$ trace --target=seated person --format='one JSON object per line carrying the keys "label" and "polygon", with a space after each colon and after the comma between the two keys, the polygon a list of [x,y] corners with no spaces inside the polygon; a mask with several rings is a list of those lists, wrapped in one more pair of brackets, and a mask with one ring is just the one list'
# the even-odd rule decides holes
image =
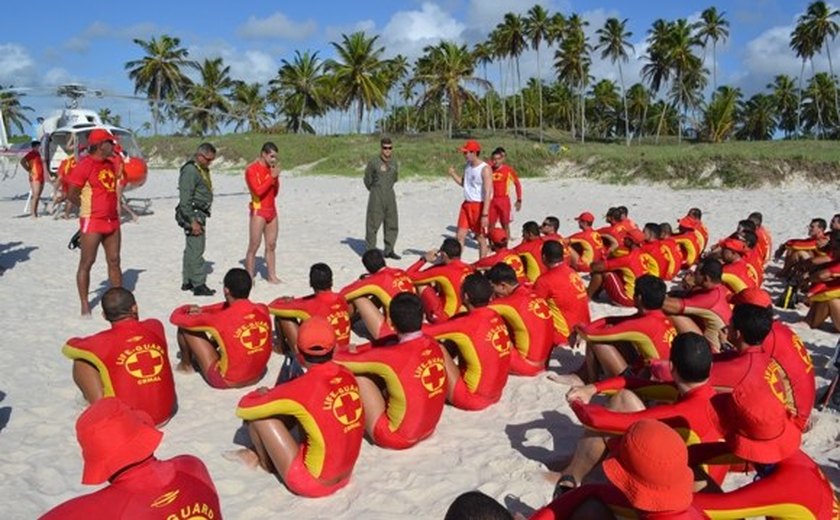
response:
{"label": "seated person", "polygon": [[689,459],[692,464],[731,464],[733,456],[738,460],[749,462],[756,473],[755,478],[739,488],[726,492],[695,492],[693,504],[714,518],[742,518],[749,517],[835,519],[840,509],[840,505],[828,480],[814,461],[800,449],[801,432],[790,419],[785,409],[772,394],[762,380],[753,380],[742,383],[730,394],[721,396],[715,400],[725,432],[725,442],[695,445],[689,448]]}
{"label": "seated person", "polygon": [[818,328],[830,317],[835,330],[840,332],[840,229],[831,232],[829,245],[831,249],[827,257],[828,261],[818,263],[814,262],[810,273],[806,276],[809,283],[808,294],[808,301],[810,305],[805,321],[811,329]]}
{"label": "seated person", "polygon": [[623,245],[624,235],[626,231],[626,227],[617,225],[620,219],[617,207],[610,207],[605,214],[605,220],[608,225],[597,229],[596,231],[600,236],[605,246],[604,255],[605,258],[610,256]]}
{"label": "seated person", "polygon": [[[330,495],[347,484],[359,454],[364,433],[362,417],[363,413],[359,387],[352,373],[331,360],[337,344],[332,325],[322,316],[314,316],[303,321],[298,331],[297,346],[298,358],[307,371],[298,377],[269,389],[262,387],[245,395],[239,402],[236,414],[245,421],[254,449],[239,450],[238,454],[249,466],[259,465],[265,470],[278,475],[293,493],[307,497],[320,497]],[[299,443],[293,435],[294,425],[298,427],[303,441]]]}
{"label": "seated person", "polygon": [[681,249],[683,260],[682,268],[690,268],[700,259],[708,241],[708,231],[702,221],[702,212],[697,208],[691,208],[686,216],[682,218],[678,222],[678,232],[674,235],[674,239]]}
{"label": "seated person", "polygon": [[[442,413],[446,395],[446,369],[442,351],[436,341],[422,332],[423,312],[423,303],[417,295],[410,293],[400,293],[392,300],[388,319],[398,335],[389,338],[360,346],[347,352],[337,352],[333,359],[354,373],[358,381],[364,412],[365,429],[373,442],[382,447],[393,449],[406,449],[429,437],[434,431]],[[380,388],[380,381],[385,388]]]}
{"label": "seated person", "polygon": [[333,274],[331,269],[326,263],[315,263],[310,267],[309,278],[309,283],[314,293],[305,297],[295,298],[284,296],[276,299],[268,304],[269,312],[275,317],[280,341],[283,352],[293,352],[296,347],[297,333],[300,322],[314,316],[324,317],[330,322],[334,329],[338,345],[342,347],[347,346],[350,341],[350,319],[349,308],[346,300],[342,294],[332,291],[333,283]]}
{"label": "seated person", "polygon": [[757,239],[756,249],[758,254],[762,261],[762,265],[770,261],[772,249],[772,237],[766,226],[763,226],[763,215],[759,212],[752,212],[748,217],[755,225],[755,231]]}
{"label": "seated person", "polygon": [[579,256],[579,261],[572,267],[581,272],[588,272],[590,265],[594,262],[601,261],[605,258],[604,253],[604,243],[600,234],[593,229],[594,217],[591,212],[584,212],[574,219],[578,222],[580,231],[569,236],[568,239],[572,248],[575,249]]}
{"label": "seated person", "polygon": [[747,244],[741,240],[734,238],[727,238],[720,243],[721,249],[721,259],[723,263],[722,282],[729,290],[733,295],[738,293],[747,288],[755,288],[759,287],[759,283],[757,274],[752,266],[747,263],[744,258],[749,252]]}
{"label": "seated person", "polygon": [[424,326],[422,331],[451,349],[445,348],[443,352],[447,374],[448,391],[447,400],[458,408],[468,410],[481,410],[495,403],[500,399],[507,380],[513,346],[505,323],[498,314],[487,306],[493,294],[493,288],[484,276],[473,272],[465,279],[462,287],[464,303],[468,311],[456,315],[446,322]]}
{"label": "seated person", "polygon": [[505,263],[498,263],[485,274],[493,288],[494,297],[488,306],[498,313],[505,321],[512,337],[514,349],[511,353],[510,370],[514,375],[533,376],[545,370],[553,347],[554,333],[553,314],[546,300],[536,295],[531,287],[519,283],[512,268]]}
{"label": "seated person", "polygon": [[125,288],[114,287],[107,290],[102,297],[103,317],[112,324],[110,329],[88,337],[68,339],[61,352],[73,361],[73,378],[88,403],[92,403],[104,397],[118,397],[131,407],[149,414],[155,423],[162,426],[174,415],[177,409],[177,401],[165,334],[162,323],[155,319],[139,320],[138,308],[133,294]]}
{"label": "seated person", "polygon": [[662,245],[659,238],[661,231],[659,224],[649,222],[643,227],[644,240],[640,247],[641,257],[646,273],[656,276],[668,281],[665,277],[665,273],[670,268],[669,263],[662,250]]}
{"label": "seated person", "polygon": [[590,323],[589,298],[586,291],[586,285],[577,273],[564,262],[564,246],[558,241],[545,241],[542,247],[542,259],[548,270],[537,279],[533,289],[537,296],[545,299],[551,309],[555,335],[553,341],[554,345],[568,344],[572,333],[578,325],[586,325]]}
{"label": "seated person", "polygon": [[528,221],[522,225],[522,241],[512,250],[521,257],[525,266],[525,273],[527,278],[530,282],[534,282],[538,277],[546,272],[547,267],[542,263],[541,252],[543,241],[541,237],[539,225],[534,221]]}
{"label": "seated person", "polygon": [[791,239],[781,244],[774,254],[774,258],[778,260],[784,257],[784,266],[780,273],[779,277],[785,277],[789,275],[793,266],[802,260],[806,260],[821,255],[820,249],[829,241],[826,235],[827,224],[824,218],[813,218],[808,226],[808,237],[796,239]]}
{"label": "seated person", "polygon": [[[417,289],[424,304],[426,319],[431,323],[443,321],[461,311],[462,305],[460,300],[462,280],[473,271],[472,267],[461,261],[462,246],[455,238],[445,238],[439,250],[431,250],[427,252],[417,261],[409,267],[406,271]],[[427,263],[432,265],[422,269]]]}
{"label": "seated person", "polygon": [[540,228],[541,237],[543,241],[554,240],[563,243],[566,241],[559,232],[559,227],[560,223],[558,218],[554,216],[548,216],[544,218]]}
{"label": "seated person", "polygon": [[667,268],[662,274],[663,280],[673,280],[681,270],[683,262],[682,251],[673,236],[673,231],[670,223],[664,222],[659,224],[660,234],[659,238],[661,243],[661,251],[667,262]]}
{"label": "seated person", "polygon": [[224,302],[206,306],[184,305],[175,309],[170,317],[170,322],[178,327],[177,336],[181,359],[176,369],[189,374],[195,370],[195,363],[208,384],[215,388],[237,388],[255,384],[264,376],[271,351],[272,328],[267,306],[263,304],[255,304],[248,299],[252,286],[252,280],[246,269],[234,268],[226,273],[224,280]]}
{"label": "seated person", "polygon": [[508,248],[508,238],[504,230],[500,228],[492,228],[488,233],[488,240],[492,254],[489,255],[471,264],[474,269],[482,271],[492,268],[497,262],[503,262],[511,266],[516,273],[518,279],[522,282],[527,282],[524,264],[520,255]]}
{"label": "seated person", "polygon": [[665,298],[666,290],[665,283],[659,278],[649,275],[643,275],[637,280],[634,301],[638,313],[627,316],[615,316],[603,318],[586,325],[578,327],[578,337],[586,342],[585,362],[576,376],[585,383],[593,383],[598,380],[601,370],[608,378],[633,372],[640,373],[654,360],[668,358],[672,339],[677,333],[668,317],[661,310]]}
{"label": "seated person", "polygon": [[[708,342],[703,336],[693,333],[678,334],[672,344],[670,355],[670,370],[675,384],[665,391],[677,390],[679,396],[676,402],[647,408],[640,397],[649,388],[655,392],[657,384],[648,380],[624,377],[615,377],[589,385],[572,387],[566,395],[572,409],[586,429],[578,442],[570,463],[560,472],[562,476],[557,484],[557,490],[562,492],[575,487],[595,468],[607,451],[606,440],[612,435],[623,434],[636,421],[644,419],[654,419],[662,421],[678,431],[687,443],[720,440],[722,436],[715,411],[710,401],[716,390],[707,382],[712,364],[712,353]],[[600,393],[614,393],[605,406],[590,404],[592,397]]]}
{"label": "seated person", "polygon": [[190,455],[182,455],[166,460],[158,460],[154,454],[164,434],[155,428],[151,418],[144,412],[133,409],[118,398],[106,397],[90,405],[79,417],[76,424],[77,439],[82,450],[83,465],[82,484],[97,485],[108,482],[107,486],[93,493],[70,500],[57,506],[42,516],[41,520],[78,520],[98,518],[149,518],[152,511],[155,518],[182,518],[180,511],[192,511],[196,518],[222,518],[218,494],[206,467],[200,459]]}
{"label": "seated person", "polygon": [[684,520],[700,520],[707,518],[692,503],[693,473],[688,464],[687,448],[678,433],[663,423],[652,419],[643,419],[633,424],[616,444],[615,457],[606,459],[602,466],[609,484],[598,484],[586,485],[557,496],[555,500],[532,515],[530,520],[593,520],[625,518]]}
{"label": "seated person", "polygon": [[624,244],[628,252],[622,256],[609,258],[601,262],[595,262],[590,267],[591,277],[587,292],[590,299],[594,299],[603,289],[611,301],[618,305],[630,307],[634,306],[634,294],[636,279],[646,273],[646,269],[642,261],[639,246],[644,242],[644,234],[638,230],[629,230],[624,235]]}
{"label": "seated person", "polygon": [[365,252],[362,257],[362,262],[368,273],[362,276],[356,281],[344,287],[340,292],[351,306],[357,298],[371,298],[387,312],[388,308],[393,297],[400,292],[414,292],[414,287],[412,281],[405,271],[399,268],[387,267],[385,261],[384,253],[378,249],[372,249]]}
{"label": "seated person", "polygon": [[716,259],[708,258],[701,261],[693,273],[686,277],[685,284],[686,290],[677,291],[667,296],[661,309],[670,317],[678,333],[693,332],[703,334],[709,341],[714,352],[719,352],[725,336],[724,329],[731,319],[731,308],[727,299],[729,291],[721,282],[723,264]]}

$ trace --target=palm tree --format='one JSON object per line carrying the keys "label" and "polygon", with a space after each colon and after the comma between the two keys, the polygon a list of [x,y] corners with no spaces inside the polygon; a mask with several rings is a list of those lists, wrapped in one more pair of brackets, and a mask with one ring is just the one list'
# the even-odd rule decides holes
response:
{"label": "palm tree", "polygon": [[716,45],[718,41],[726,41],[729,36],[729,22],[724,18],[725,12],[718,13],[716,7],[709,7],[702,12],[701,17],[701,21],[695,22],[694,27],[697,31],[696,35],[700,40],[704,49],[704,57],[703,62],[705,62],[705,51],[709,40],[711,40],[713,49],[713,89],[717,92],[717,85],[716,74],[717,70],[716,53]]}
{"label": "palm tree", "polygon": [[153,37],[148,41],[133,39],[134,43],[140,46],[146,54],[143,58],[126,62],[125,67],[128,72],[129,78],[135,82],[135,94],[142,92],[152,101],[154,135],[158,134],[157,123],[161,121],[160,112],[160,103],[164,98],[179,97],[187,90],[191,82],[184,72],[185,69],[198,69],[198,64],[188,59],[188,50],[180,47],[180,38],[163,35],[158,38]]}
{"label": "palm tree", "polygon": [[826,136],[828,127],[826,120],[830,122],[831,107],[836,89],[836,85],[832,78],[825,71],[814,75],[810,80],[805,91],[805,101],[803,105],[803,117],[806,128],[810,131],[816,128],[815,136]]}
{"label": "palm tree", "polygon": [[[385,72],[387,85],[386,90],[394,95],[398,95],[399,93],[397,87],[400,81],[407,75],[409,68],[408,60],[403,54],[399,54],[386,62]],[[385,131],[387,131],[387,127],[384,127]]]}
{"label": "palm tree", "polygon": [[610,138],[618,133],[617,127],[620,120],[619,109],[620,99],[618,95],[616,84],[611,80],[603,79],[594,85],[591,94],[590,118],[594,131],[603,139]]}
{"label": "palm tree", "polygon": [[114,114],[110,108],[103,108],[96,112],[103,124],[115,126],[121,126],[121,118],[119,114]]}
{"label": "palm tree", "polygon": [[35,111],[32,107],[21,104],[21,99],[25,94],[16,91],[13,86],[4,87],[0,84],[0,113],[2,113],[5,134],[10,136],[12,124],[17,129],[19,134],[24,134],[24,123],[31,126],[31,122],[26,116],[24,112],[31,111]]}
{"label": "palm tree", "polygon": [[755,95],[747,101],[744,107],[742,117],[742,126],[738,134],[741,139],[755,140],[767,140],[771,139],[777,126],[776,113],[773,96],[761,93]]}
{"label": "palm tree", "polygon": [[[664,84],[669,81],[672,71],[672,57],[669,51],[669,40],[671,28],[671,24],[663,19],[656,19],[648,33],[648,54],[644,57],[648,62],[642,68],[642,77],[647,80],[651,91],[654,97],[658,94]],[[658,143],[662,125],[667,111],[662,109],[656,131],[656,142]],[[642,119],[647,120],[646,113]]]}
{"label": "palm tree", "polygon": [[437,45],[424,48],[424,54],[418,61],[416,73],[413,81],[425,85],[425,93],[420,103],[423,108],[432,103],[439,105],[443,103],[448,104],[448,131],[451,139],[453,126],[459,127],[463,104],[469,101],[477,102],[475,94],[465,86],[471,84],[488,89],[491,85],[483,79],[473,76],[475,64],[473,56],[465,45],[459,45],[450,41],[442,41]]}
{"label": "palm tree", "polygon": [[701,132],[706,139],[714,143],[719,143],[724,141],[735,131],[741,95],[740,89],[722,85],[713,95],[703,114],[703,122]]}
{"label": "palm tree", "polygon": [[543,143],[543,105],[541,55],[540,50],[542,41],[549,39],[552,21],[547,12],[541,5],[535,4],[528,12],[525,21],[525,33],[533,49],[535,49],[537,54],[537,78],[539,85],[539,132],[540,142]]}
{"label": "palm tree", "polygon": [[249,131],[259,131],[269,127],[270,117],[268,109],[267,97],[261,94],[262,86],[260,83],[246,83],[242,81],[236,81],[231,96],[233,104],[231,111],[232,111],[235,122],[234,130],[238,132],[247,125]]}
{"label": "palm tree", "polygon": [[651,96],[649,92],[642,83],[636,83],[627,90],[626,103],[626,108],[630,118],[634,121],[633,132],[638,133],[640,137],[644,128],[644,120],[646,113],[651,101]]}
{"label": "palm tree", "polygon": [[555,67],[558,72],[558,77],[561,81],[565,81],[578,90],[579,104],[581,142],[585,142],[585,107],[584,94],[590,78],[589,71],[591,65],[590,46],[583,28],[589,24],[577,14],[573,14],[567,21],[564,38],[555,54]]}
{"label": "palm tree", "polygon": [[553,121],[553,126],[573,129],[576,111],[575,106],[576,100],[576,96],[567,83],[556,81],[550,85],[547,90],[546,103],[546,111],[549,121]]}
{"label": "palm tree", "polygon": [[[705,82],[701,60],[693,53],[692,48],[701,44],[696,36],[692,34],[692,30],[686,19],[679,19],[671,25],[665,51],[669,54],[669,61],[673,69],[676,80],[672,86],[672,94],[676,99],[675,105],[679,107],[681,115],[689,108],[696,105],[698,101],[696,94],[704,86]],[[681,142],[683,125],[682,121],[678,128],[678,142]]]}
{"label": "palm tree", "polygon": [[194,135],[218,134],[221,124],[226,123],[229,118],[230,106],[229,97],[235,83],[230,76],[230,66],[225,66],[222,57],[212,58],[206,58],[199,67],[201,78],[201,83],[195,83],[189,88],[188,93],[190,104],[184,106],[182,118],[183,117],[186,128]]}
{"label": "palm tree", "polygon": [[[825,49],[829,65],[829,71],[832,78],[834,77],[832,60],[830,50],[830,43],[833,42],[840,30],[840,25],[834,20],[840,15],[840,11],[836,9],[830,9],[824,1],[820,0],[811,3],[807,8],[806,13],[799,18],[799,23],[803,24],[810,35],[813,45],[815,49]],[[836,119],[840,122],[840,104],[838,104],[836,89],[834,99]]]}
{"label": "palm tree", "polygon": [[601,59],[606,59],[608,56],[613,64],[617,64],[619,74],[624,111],[625,127],[625,135],[626,145],[629,146],[631,141],[629,129],[629,120],[624,80],[622,66],[622,62],[627,62],[629,58],[627,51],[628,49],[635,52],[634,46],[628,42],[633,33],[626,30],[627,19],[620,21],[616,18],[610,18],[605,21],[604,27],[598,29],[596,33],[599,37],[599,41],[595,48],[596,50],[601,49]]}
{"label": "palm tree", "polygon": [[[482,66],[483,72],[483,79],[489,83],[487,76],[487,65],[492,63],[494,55],[493,51],[489,42],[478,42],[473,48],[473,58],[476,63]],[[492,96],[485,96],[486,110],[486,124],[488,130],[495,129],[495,121],[491,116],[493,108],[492,107]]]}
{"label": "palm tree", "polygon": [[816,47],[812,35],[805,24],[800,19],[791,34],[790,46],[797,56],[802,60],[798,87],[799,95],[799,99],[797,105],[797,134],[801,134],[802,104],[802,96],[803,90],[802,85],[804,73],[805,65],[812,58],[816,51]]}
{"label": "palm tree", "polygon": [[361,134],[361,127],[365,109],[370,110],[383,106],[387,89],[385,70],[387,63],[380,59],[385,47],[375,47],[379,36],[368,37],[362,30],[348,35],[342,34],[342,43],[330,42],[338,55],[338,59],[331,59],[326,62],[326,70],[335,75],[338,83],[339,90],[337,94],[340,105],[346,107],[356,102],[357,108],[356,132]]}
{"label": "palm tree", "polygon": [[323,70],[324,64],[318,57],[318,52],[304,52],[296,51],[291,62],[285,59],[281,60],[281,66],[276,77],[269,81],[271,88],[271,95],[279,102],[283,112],[287,117],[287,128],[294,132],[305,131],[309,133],[314,133],[314,129],[305,120],[308,115],[317,116],[323,113],[326,105]]}
{"label": "palm tree", "polygon": [[798,99],[799,94],[796,87],[793,79],[786,75],[782,74],[775,77],[773,83],[767,85],[768,89],[772,90],[778,121],[778,127],[785,132],[785,137],[788,138],[797,127]]}
{"label": "palm tree", "polygon": [[[517,80],[517,91],[520,96],[520,107],[522,103],[521,92],[521,78],[519,62],[520,55],[525,51],[527,44],[523,18],[519,15],[512,13],[506,13],[503,22],[496,26],[498,33],[498,43],[500,46],[500,51],[506,56],[510,56],[515,65]],[[517,131],[516,95],[513,96],[514,106],[513,112],[514,120],[514,131]]]}

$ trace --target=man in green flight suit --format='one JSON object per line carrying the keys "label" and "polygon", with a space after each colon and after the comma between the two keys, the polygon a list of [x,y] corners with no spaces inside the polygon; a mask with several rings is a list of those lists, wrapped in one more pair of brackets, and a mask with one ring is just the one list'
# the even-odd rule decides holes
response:
{"label": "man in green flight suit", "polygon": [[187,161],[180,169],[179,184],[179,203],[176,209],[176,220],[185,231],[186,244],[183,256],[182,282],[181,290],[186,291],[191,290],[195,296],[212,296],[216,291],[207,287],[204,254],[206,242],[206,220],[209,216],[213,198],[212,184],[209,167],[216,155],[216,149],[212,144],[204,142],[199,146],[193,158]]}
{"label": "man in green flight suit", "polygon": [[392,158],[393,143],[389,137],[383,137],[380,142],[381,148],[380,154],[369,162],[365,170],[364,183],[369,192],[366,219],[366,235],[365,239],[367,250],[375,249],[378,230],[384,224],[384,257],[398,260],[402,258],[394,250],[394,246],[398,233],[398,215],[395,195],[393,187],[398,178],[399,167],[397,161]]}

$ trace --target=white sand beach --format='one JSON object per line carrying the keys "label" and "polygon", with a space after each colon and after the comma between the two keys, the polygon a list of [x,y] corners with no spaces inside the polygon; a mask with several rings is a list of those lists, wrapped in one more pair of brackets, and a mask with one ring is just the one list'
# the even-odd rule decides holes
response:
{"label": "white sand beach", "polygon": [[[434,436],[406,452],[385,451],[365,441],[351,483],[332,497],[312,500],[293,496],[274,476],[222,458],[222,452],[236,448],[234,437],[241,423],[234,414],[237,401],[247,390],[214,390],[197,375],[175,374],[180,410],[167,426],[158,456],[165,458],[184,452],[198,456],[207,464],[219,491],[224,516],[231,519],[292,518],[373,519],[442,518],[450,502],[462,492],[479,488],[513,510],[527,514],[550,500],[557,466],[571,453],[581,428],[563,399],[567,389],[541,376],[533,379],[511,377],[501,402],[483,412],[464,412],[447,406]],[[33,519],[61,501],[95,490],[80,484],[82,463],[73,424],[85,405],[71,378],[71,363],[59,350],[68,337],[94,333],[107,327],[97,302],[92,320],[80,319],[75,283],[78,253],[65,247],[78,225],[76,220],[31,219],[22,215],[28,184],[21,173],[0,183],[0,314],[2,322],[0,366],[0,496],[5,497],[2,518]],[[608,206],[624,204],[637,223],[675,221],[691,206],[701,207],[713,240],[728,234],[751,211],[762,211],[775,242],[803,235],[811,217],[827,218],[840,210],[834,186],[809,187],[806,183],[758,190],[674,190],[656,185],[605,185],[582,179],[546,178],[524,180],[524,205],[512,226],[516,239],[523,221],[557,215],[564,235],[576,229],[573,217],[586,209],[601,218]],[[278,273],[285,283],[275,286],[259,280],[251,299],[267,302],[278,296],[307,294],[309,265],[322,260],[332,267],[337,287],[355,280],[361,274],[366,193],[360,178],[284,175],[278,202],[280,214]],[[168,323],[168,315],[178,304],[215,302],[180,291],[183,236],[172,215],[177,201],[177,170],[151,171],[147,184],[129,195],[152,198],[152,213],[123,226],[122,266],[125,286],[134,291],[143,317],[155,317],[165,323],[172,361],[176,353],[175,328]],[[453,235],[462,190],[442,174],[441,180],[402,180],[396,186],[401,221],[397,250],[404,258],[395,264],[408,267],[420,251],[438,246],[444,236]],[[242,174],[214,174],[215,201],[208,227],[207,260],[213,265],[207,284],[220,291],[226,269],[242,264],[247,243],[248,197]],[[817,460],[835,487],[840,486],[840,415],[814,411],[813,427],[804,437],[804,449]],[[799,322],[805,308],[776,312],[800,334],[813,356],[819,387],[827,383],[825,366],[839,335],[809,328]],[[92,272],[92,297],[99,298],[107,285],[102,252]],[[576,366],[580,358],[567,351],[556,354],[551,369]],[[262,385],[272,385],[282,360],[274,355]],[[593,317],[622,312],[609,305],[593,303]],[[769,275],[766,288],[775,296],[781,289]],[[476,247],[465,251],[464,260],[477,260]]]}

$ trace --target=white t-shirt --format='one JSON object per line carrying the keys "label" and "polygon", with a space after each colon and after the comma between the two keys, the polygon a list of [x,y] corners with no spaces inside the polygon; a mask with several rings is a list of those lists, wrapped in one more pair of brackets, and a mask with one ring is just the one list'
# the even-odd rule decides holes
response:
{"label": "white t-shirt", "polygon": [[483,184],[482,171],[487,165],[483,161],[472,167],[468,162],[465,167],[463,181],[464,197],[467,202],[481,202],[483,199]]}

